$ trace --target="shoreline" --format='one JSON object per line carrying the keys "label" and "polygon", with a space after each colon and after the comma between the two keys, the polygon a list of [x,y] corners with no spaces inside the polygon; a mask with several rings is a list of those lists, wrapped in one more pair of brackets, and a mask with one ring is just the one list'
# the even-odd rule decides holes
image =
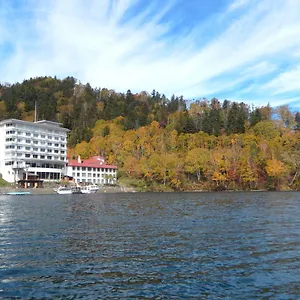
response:
{"label": "shoreline", "polygon": [[[5,187],[0,187],[0,195],[5,195],[9,192],[30,192],[30,194],[35,195],[56,195],[56,193],[54,189],[58,187],[54,186],[48,186],[41,188],[25,188],[11,187],[7,186]],[[113,187],[109,186],[105,186],[100,188],[98,192],[99,193],[124,193],[137,192],[132,188],[119,186]]]}
{"label": "shoreline", "polygon": [[[0,187],[0,195],[5,195],[10,192],[30,192],[31,195],[55,195],[56,193],[54,189],[58,186],[48,186],[41,188],[25,188],[11,187],[7,186],[5,187]],[[239,193],[244,192],[242,193],[273,192],[299,192],[299,190],[282,190],[278,191],[264,190],[225,190],[221,191],[203,190],[187,190],[185,191],[170,191],[166,192],[160,191],[145,191],[140,193],[177,193],[175,192],[184,193]],[[105,186],[100,188],[97,193],[134,193],[139,192],[132,187],[116,186]]]}

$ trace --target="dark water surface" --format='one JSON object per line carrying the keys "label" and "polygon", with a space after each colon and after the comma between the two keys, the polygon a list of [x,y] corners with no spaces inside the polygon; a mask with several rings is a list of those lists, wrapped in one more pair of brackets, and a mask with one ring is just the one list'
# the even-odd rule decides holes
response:
{"label": "dark water surface", "polygon": [[290,193],[156,193],[73,195],[0,196],[0,298],[41,299],[123,299],[217,299],[300,299],[300,193]]}

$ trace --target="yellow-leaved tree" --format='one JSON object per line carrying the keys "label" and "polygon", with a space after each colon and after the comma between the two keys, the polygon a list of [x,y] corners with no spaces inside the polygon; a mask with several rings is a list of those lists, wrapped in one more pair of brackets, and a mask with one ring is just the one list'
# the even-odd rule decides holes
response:
{"label": "yellow-leaved tree", "polygon": [[266,161],[266,165],[265,169],[269,177],[271,177],[274,181],[276,189],[278,189],[280,181],[283,178],[287,171],[287,167],[284,164],[284,163],[274,158]]}
{"label": "yellow-leaved tree", "polygon": [[209,150],[202,148],[196,148],[189,151],[188,152],[185,161],[185,169],[188,173],[192,174],[196,174],[198,182],[199,181],[201,180],[201,174],[207,175],[206,174],[207,170],[208,170],[210,158],[210,154]]}

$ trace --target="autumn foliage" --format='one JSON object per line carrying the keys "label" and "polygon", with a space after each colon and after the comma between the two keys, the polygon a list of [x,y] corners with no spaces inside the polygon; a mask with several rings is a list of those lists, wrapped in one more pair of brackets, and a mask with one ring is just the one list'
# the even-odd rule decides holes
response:
{"label": "autumn foliage", "polygon": [[0,84],[0,119],[15,118],[30,121],[34,120],[34,108],[36,102],[38,109],[38,118],[58,122],[71,131],[68,140],[68,154],[71,158],[79,155],[84,158],[94,155],[104,155],[108,163],[119,165],[119,178],[126,178],[140,183],[144,190],[250,190],[265,189],[278,190],[299,189],[300,185],[299,171],[300,167],[300,114],[293,112],[285,105],[273,108],[269,105],[258,107],[226,100],[222,102],[215,98],[210,100],[200,99],[189,101],[180,96],[167,97],[154,90],[150,93],[144,91],[134,94],[129,90],[125,93],[120,93],[104,88],[93,88],[88,84],[83,85],[71,76],[62,80],[50,77],[40,77],[13,84]]}
{"label": "autumn foliage", "polygon": [[[294,150],[300,148],[300,132],[288,130],[284,127],[275,129],[280,133],[274,135],[267,130],[269,137],[253,134],[253,129],[241,134],[224,135],[217,137],[209,135],[201,131],[196,133],[179,133],[170,126],[163,128],[154,120],[150,125],[134,130],[125,131],[118,119],[104,122],[98,121],[94,129],[95,134],[89,143],[81,142],[73,148],[73,155],[90,156],[102,153],[112,162],[119,166],[121,176],[144,180],[149,187],[155,183],[159,183],[164,186],[166,185],[176,190],[244,190],[267,189],[298,189],[300,182],[298,178],[298,173],[300,165],[300,153]],[[108,126],[110,134],[104,136],[100,134],[99,126]],[[262,124],[258,124],[262,129],[265,124],[262,120]]]}

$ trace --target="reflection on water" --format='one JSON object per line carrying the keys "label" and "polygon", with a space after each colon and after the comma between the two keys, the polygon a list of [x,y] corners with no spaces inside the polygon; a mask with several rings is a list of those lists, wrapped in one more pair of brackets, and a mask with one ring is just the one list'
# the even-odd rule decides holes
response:
{"label": "reflection on water", "polygon": [[60,195],[0,196],[0,298],[44,299],[49,298],[133,298],[169,298],[206,298],[210,299],[223,298],[233,299],[250,298],[262,298],[295,299],[300,297],[300,224],[298,220],[300,213],[298,193],[137,193],[131,194]]}

